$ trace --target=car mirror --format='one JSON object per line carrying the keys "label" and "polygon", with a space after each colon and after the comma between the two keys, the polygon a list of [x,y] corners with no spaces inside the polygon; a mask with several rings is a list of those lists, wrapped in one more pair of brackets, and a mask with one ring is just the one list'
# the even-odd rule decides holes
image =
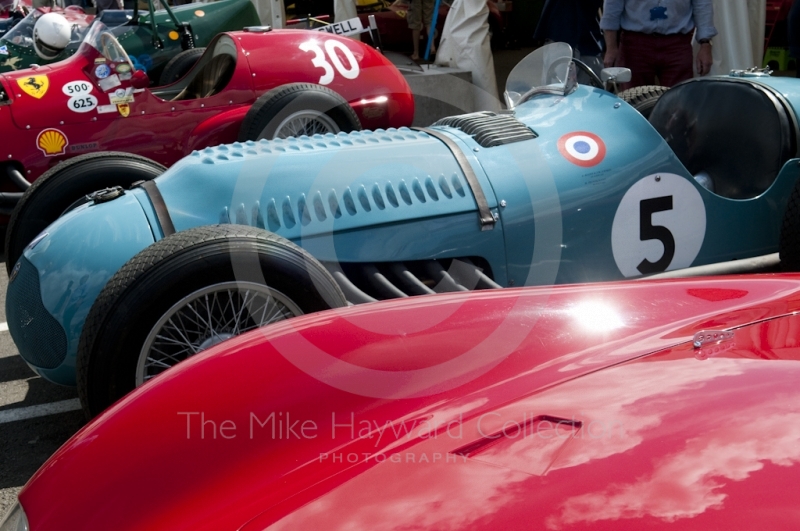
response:
{"label": "car mirror", "polygon": [[601,74],[601,80],[605,83],[612,80],[617,83],[626,83],[631,81],[631,69],[620,67],[610,67],[602,69]]}
{"label": "car mirror", "polygon": [[131,85],[136,89],[142,89],[147,88],[150,84],[149,78],[146,73],[142,70],[137,70],[132,74],[131,81]]}

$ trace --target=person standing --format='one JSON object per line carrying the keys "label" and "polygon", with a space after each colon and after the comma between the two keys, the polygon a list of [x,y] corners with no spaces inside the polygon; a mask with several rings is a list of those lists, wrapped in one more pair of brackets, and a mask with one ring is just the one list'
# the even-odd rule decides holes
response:
{"label": "person standing", "polygon": [[605,67],[622,66],[632,69],[632,80],[627,86],[654,85],[657,77],[660,85],[671,86],[693,77],[693,64],[695,60],[692,47],[692,37],[695,29],[695,37],[700,46],[696,59],[697,74],[704,75],[709,72],[713,61],[711,39],[718,33],[714,26],[712,0],[605,0],[603,16],[599,22],[606,42]]}
{"label": "person standing", "polygon": [[[432,22],[435,0],[411,0],[407,14],[408,27],[412,30],[413,53],[411,59],[415,61],[420,60],[419,45],[421,37],[421,32],[424,26],[429,36]],[[435,54],[436,50],[435,45],[431,45],[431,53]],[[436,36],[434,34],[434,41]]]}
{"label": "person standing", "polygon": [[796,59],[796,77],[800,78],[800,0],[797,0],[793,2],[788,15],[787,24],[789,51],[789,55]]}
{"label": "person standing", "polygon": [[534,34],[534,40],[542,42],[563,42],[569,44],[573,49],[575,57],[583,61],[599,75],[602,68],[603,36],[599,26],[600,13],[603,6],[603,0],[546,0],[543,10]]}

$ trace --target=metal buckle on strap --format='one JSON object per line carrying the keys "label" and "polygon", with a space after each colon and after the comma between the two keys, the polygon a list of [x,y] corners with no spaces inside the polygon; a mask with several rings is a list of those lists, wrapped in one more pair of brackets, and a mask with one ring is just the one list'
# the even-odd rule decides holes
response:
{"label": "metal buckle on strap", "polygon": [[493,230],[496,221],[488,205],[488,203],[477,177],[470,164],[463,152],[453,139],[441,132],[431,129],[414,127],[411,129],[423,132],[443,142],[451,152],[455,158],[472,192],[478,207],[480,225],[482,230]]}

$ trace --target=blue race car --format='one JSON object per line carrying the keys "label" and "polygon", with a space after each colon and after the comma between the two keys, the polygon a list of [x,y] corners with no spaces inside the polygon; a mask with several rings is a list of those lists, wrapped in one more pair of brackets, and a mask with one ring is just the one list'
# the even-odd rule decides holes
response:
{"label": "blue race car", "polygon": [[800,103],[800,82],[755,71],[690,81],[663,93],[647,119],[620,98],[600,88],[577,84],[571,48],[557,43],[533,52],[511,72],[505,96],[512,112],[496,114],[485,112],[447,118],[428,128],[362,132],[232,144],[194,152],[158,177],[127,190],[107,188],[61,217],[31,242],[11,272],[6,304],[9,328],[22,356],[41,376],[58,383],[77,386],[86,412],[96,414],[125,393],[187,357],[246,330],[303,313],[375,300],[447,291],[619,279],[780,252],[791,268],[800,264],[800,201],[796,104]]}

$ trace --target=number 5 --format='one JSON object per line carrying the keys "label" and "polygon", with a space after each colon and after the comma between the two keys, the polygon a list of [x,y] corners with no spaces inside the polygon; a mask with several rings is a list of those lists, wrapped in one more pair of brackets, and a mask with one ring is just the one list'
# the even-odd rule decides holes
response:
{"label": "number 5", "polygon": [[673,259],[675,252],[675,240],[669,229],[663,226],[652,224],[652,215],[657,212],[673,210],[673,196],[665,196],[650,199],[645,199],[640,202],[640,241],[659,240],[663,245],[664,251],[660,259],[655,262],[651,262],[645,258],[636,268],[643,274],[656,273],[665,271]]}

